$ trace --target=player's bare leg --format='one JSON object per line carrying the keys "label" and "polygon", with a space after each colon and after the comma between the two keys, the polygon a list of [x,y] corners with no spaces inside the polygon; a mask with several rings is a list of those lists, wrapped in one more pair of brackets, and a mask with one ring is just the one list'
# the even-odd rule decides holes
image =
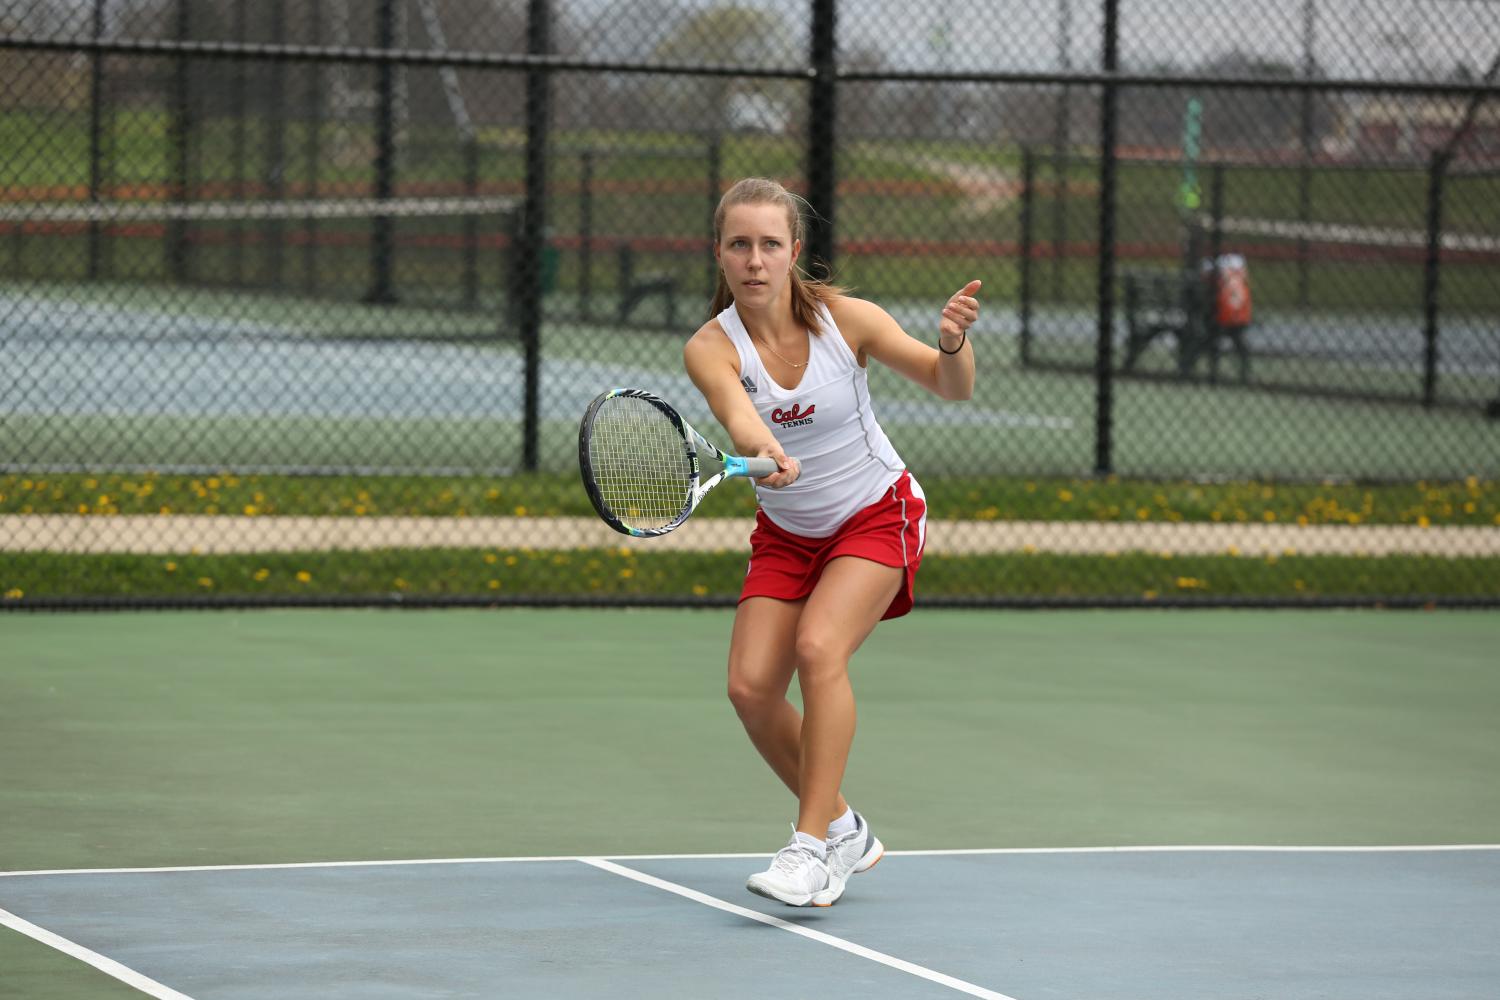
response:
{"label": "player's bare leg", "polygon": [[[750,597],[738,605],[730,648],[728,690],[732,703],[753,745],[771,768],[795,796],[799,793],[803,717],[786,695],[796,667],[795,638],[805,601],[787,601],[766,597]],[[838,794],[834,812],[824,821],[825,825],[847,809],[847,802]]]}
{"label": "player's bare leg", "polygon": [[841,557],[828,562],[798,621],[794,648],[796,668],[804,704],[799,777],[799,808],[797,831],[821,838],[825,836],[830,818],[843,813],[839,791],[852,742],[856,719],[855,701],[848,673],[849,660],[881,618],[903,582],[903,570],[855,557]]}

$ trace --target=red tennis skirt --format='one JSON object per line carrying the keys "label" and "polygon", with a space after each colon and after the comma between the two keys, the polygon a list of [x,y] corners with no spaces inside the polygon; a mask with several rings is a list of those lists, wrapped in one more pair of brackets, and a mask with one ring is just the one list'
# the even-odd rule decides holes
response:
{"label": "red tennis skirt", "polygon": [[876,502],[853,514],[831,537],[810,538],[794,534],[774,524],[761,510],[757,512],[749,566],[739,600],[760,596],[797,601],[811,594],[829,560],[851,555],[905,570],[904,583],[883,615],[882,620],[906,615],[913,605],[915,579],[925,544],[926,503],[919,485],[905,472]]}

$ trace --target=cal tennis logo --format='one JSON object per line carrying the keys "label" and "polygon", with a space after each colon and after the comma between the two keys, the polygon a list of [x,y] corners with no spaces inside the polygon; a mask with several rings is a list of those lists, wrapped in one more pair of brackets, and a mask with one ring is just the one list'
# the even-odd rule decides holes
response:
{"label": "cal tennis logo", "polygon": [[741,383],[747,393],[753,394],[758,392],[758,388],[754,381],[748,376],[746,376],[741,378]]}
{"label": "cal tennis logo", "polygon": [[812,417],[815,411],[815,404],[811,405],[804,411],[799,404],[794,404],[790,410],[783,410],[779,407],[774,409],[771,414],[771,420],[779,424],[785,428],[805,425],[813,422]]}

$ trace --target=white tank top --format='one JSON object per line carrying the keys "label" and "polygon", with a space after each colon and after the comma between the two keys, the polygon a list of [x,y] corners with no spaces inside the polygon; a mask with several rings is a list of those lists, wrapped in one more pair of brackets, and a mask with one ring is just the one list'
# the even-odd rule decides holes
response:
{"label": "white tank top", "polygon": [[769,425],[786,454],[801,462],[801,475],[792,485],[778,489],[755,487],[760,507],[775,524],[796,535],[819,538],[830,536],[852,515],[874,502],[898,479],[906,467],[873,414],[865,368],[861,367],[825,306],[819,305],[822,335],[810,335],[809,361],[796,388],[788,391],[770,377],[733,303],[716,317],[739,354],[741,382],[763,420]]}

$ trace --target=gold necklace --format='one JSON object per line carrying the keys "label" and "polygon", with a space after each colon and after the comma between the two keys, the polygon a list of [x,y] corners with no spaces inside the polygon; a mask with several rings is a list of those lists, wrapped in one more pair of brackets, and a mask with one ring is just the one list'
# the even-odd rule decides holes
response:
{"label": "gold necklace", "polygon": [[807,366],[810,362],[810,356],[808,361],[800,363],[791,362],[772,347],[767,340],[761,339],[761,343],[777,357],[790,367],[797,368],[802,368]]}

